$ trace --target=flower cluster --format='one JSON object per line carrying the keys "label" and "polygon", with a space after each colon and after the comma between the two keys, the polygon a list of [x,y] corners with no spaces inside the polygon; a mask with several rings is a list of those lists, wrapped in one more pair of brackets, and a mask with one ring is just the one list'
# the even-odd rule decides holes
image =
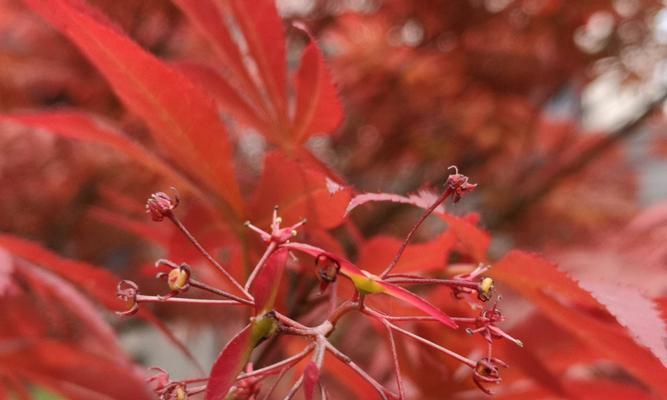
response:
{"label": "flower cluster", "polygon": [[[169,220],[184,234],[211,265],[221,272],[234,289],[234,293],[211,286],[196,279],[196,273],[188,264],[159,259],[155,266],[167,267],[170,271],[158,273],[158,278],[165,279],[169,292],[163,295],[143,295],[135,283],[123,280],[118,286],[117,295],[127,303],[128,309],[119,314],[127,315],[137,313],[140,303],[166,303],[171,302],[248,307],[250,314],[249,323],[223,350],[209,377],[180,381],[171,381],[167,372],[157,369],[159,374],[149,379],[160,399],[185,399],[188,395],[205,392],[208,398],[254,399],[261,390],[268,390],[263,397],[268,398],[277,385],[265,389],[263,384],[266,378],[277,375],[281,377],[289,370],[307,357],[312,358],[303,373],[285,397],[290,398],[302,389],[312,396],[312,391],[324,363],[324,354],[328,353],[341,361],[370,384],[382,398],[405,398],[405,386],[401,376],[394,336],[401,335],[455,359],[470,368],[472,379],[483,392],[490,393],[485,384],[501,382],[500,368],[508,367],[504,362],[492,356],[492,345],[495,340],[505,339],[523,345],[496,325],[504,319],[496,304],[486,308],[474,302],[488,302],[493,296],[493,280],[485,274],[489,267],[485,265],[473,266],[468,272],[446,279],[405,274],[391,274],[416,230],[431,212],[450,196],[456,201],[477,187],[455,169],[455,173],[449,176],[444,193],[424,213],[407,236],[394,258],[381,275],[374,275],[341,256],[310,244],[294,241],[306,220],[281,228],[282,220],[275,207],[269,232],[248,222],[244,223],[267,245],[265,251],[244,283],[239,282],[206,251],[174,213],[179,201],[177,196],[173,199],[164,193],[152,194],[145,208],[154,221]],[[397,392],[384,386],[333,345],[329,338],[340,319],[352,312],[357,312],[379,322],[384,327],[391,344]],[[320,282],[320,295],[328,294],[330,306],[323,322],[316,326],[305,326],[292,316],[283,314],[274,307],[277,286],[290,253],[300,253],[314,257],[316,275]],[[480,335],[488,344],[488,353],[479,360],[472,360],[410,331],[399,325],[400,321],[435,321],[454,329],[464,326],[467,333]],[[303,337],[308,342],[302,351],[285,359],[258,369],[250,362],[250,354],[259,343],[277,335],[291,335]],[[477,317],[451,317],[403,285],[443,285],[450,288],[455,299],[465,299],[481,311]],[[367,296],[391,296],[421,311],[424,315],[394,316],[375,308],[365,302]],[[341,301],[337,300],[337,285],[341,277],[350,282],[355,288],[354,296]],[[201,290],[217,298],[184,297],[185,293],[193,289]]]}

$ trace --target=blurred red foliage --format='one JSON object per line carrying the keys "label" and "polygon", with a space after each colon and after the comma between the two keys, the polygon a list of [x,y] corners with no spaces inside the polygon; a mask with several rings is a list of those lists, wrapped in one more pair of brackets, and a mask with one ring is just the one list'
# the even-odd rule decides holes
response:
{"label": "blurred red foliage", "polygon": [[[495,344],[494,354],[511,364],[493,390],[497,398],[667,398],[665,205],[642,210],[643,162],[662,162],[664,140],[653,121],[667,95],[658,74],[665,51],[665,8],[657,0],[474,0],[458,1],[358,0],[280,1],[280,17],[273,0],[143,0],[0,0],[0,184],[0,351],[0,397],[30,398],[41,387],[69,398],[151,398],[144,368],[126,355],[119,340],[132,326],[107,315],[124,307],[114,296],[118,275],[136,280],[144,292],[164,293],[165,285],[150,279],[155,255],[191,265],[194,277],[210,286],[239,294],[232,281],[245,282],[266,248],[242,225],[247,219],[262,229],[270,224],[275,204],[287,226],[307,217],[298,240],[324,250],[330,264],[352,259],[340,272],[355,283],[333,286],[341,298],[380,287],[390,296],[367,296],[368,307],[396,316],[414,315],[413,305],[438,319],[453,315],[472,318],[480,312],[452,299],[450,288],[437,287],[408,294],[377,278],[390,262],[417,216],[407,203],[426,209],[439,194],[453,164],[480,186],[460,204],[438,208],[407,246],[394,272],[441,280],[467,274],[479,263],[491,265],[507,332],[525,343],[523,350],[504,340]],[[253,380],[245,360],[252,352],[255,370],[299,353],[303,347],[296,337],[256,336],[256,325],[270,308],[309,326],[322,321],[328,307],[310,258],[291,254],[304,247],[276,250],[269,271],[248,294],[256,301],[252,322],[227,344],[212,370],[210,389],[199,386],[203,380],[173,381],[161,373],[151,383],[164,397],[206,392],[206,398],[224,398],[230,388],[235,398],[259,398],[269,391],[268,381]],[[489,373],[420,347],[379,318],[343,318],[330,339],[388,391],[422,399],[480,395],[469,375]],[[319,398],[323,387],[332,398],[368,398],[377,394],[349,365],[330,353],[309,363],[298,362],[272,395],[281,397],[303,375],[304,398]],[[193,361],[192,375],[199,374],[196,359],[161,321],[182,321],[192,327],[210,327],[230,338],[250,317],[245,311],[153,304],[137,314],[165,335]],[[149,193],[176,186],[182,198],[180,219],[231,275],[225,278],[173,225],[151,223],[142,208]],[[488,354],[485,340],[427,322],[409,321],[400,327],[474,360]],[[590,100],[592,87],[601,83],[640,98],[610,111]],[[584,120],[597,108],[626,117],[605,129]],[[626,144],[643,141],[656,146],[647,151]],[[544,253],[546,257],[511,249],[517,246]],[[404,387],[393,378],[399,365]]]}

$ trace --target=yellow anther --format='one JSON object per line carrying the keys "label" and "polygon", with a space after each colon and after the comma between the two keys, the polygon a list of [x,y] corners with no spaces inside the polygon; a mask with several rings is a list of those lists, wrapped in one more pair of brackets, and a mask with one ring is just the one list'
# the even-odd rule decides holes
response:
{"label": "yellow anther", "polygon": [[168,285],[171,290],[182,290],[188,285],[189,281],[189,270],[182,268],[175,268],[170,271],[168,275],[168,280],[167,278]]}
{"label": "yellow anther", "polygon": [[486,278],[483,278],[479,286],[479,291],[478,295],[480,299],[484,301],[488,301],[490,299],[491,295],[491,290],[492,292],[494,286],[494,282],[492,278],[488,277],[484,277]]}

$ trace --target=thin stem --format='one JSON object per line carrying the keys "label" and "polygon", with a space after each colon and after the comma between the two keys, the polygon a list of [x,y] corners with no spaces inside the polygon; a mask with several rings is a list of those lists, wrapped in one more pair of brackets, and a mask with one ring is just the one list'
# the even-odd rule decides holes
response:
{"label": "thin stem", "polygon": [[452,287],[463,287],[473,289],[478,289],[479,285],[478,283],[465,280],[451,279],[423,278],[394,278],[388,277],[386,281],[397,284],[425,284],[444,285]]}
{"label": "thin stem", "polygon": [[384,324],[388,324],[393,329],[413,339],[436,349],[444,353],[449,356],[454,358],[472,368],[476,366],[475,362],[459,354],[441,346],[424,338],[406,330],[386,320],[383,315],[367,307],[363,312],[370,316],[377,319]]}
{"label": "thin stem", "polygon": [[390,346],[394,367],[394,371],[396,378],[397,387],[399,392],[399,400],[403,400],[405,397],[400,368],[397,351],[395,340],[390,324],[385,321],[383,324],[386,328],[390,344]]}
{"label": "thin stem", "polygon": [[303,384],[304,377],[301,375],[291,388],[287,395],[285,396],[284,400],[291,400],[296,394]]}
{"label": "thin stem", "polygon": [[310,344],[300,352],[292,356],[281,361],[260,369],[239,375],[238,380],[246,379],[250,377],[271,375],[273,373],[283,369],[288,369],[295,365],[301,360],[307,356],[313,349],[315,347],[313,343]]}
{"label": "thin stem", "polygon": [[180,350],[183,354],[196,368],[199,374],[203,375],[206,373],[201,364],[190,350],[170,329],[163,321],[152,313],[143,313],[143,318],[153,324],[162,334],[166,336],[169,341]]}
{"label": "thin stem", "polygon": [[330,315],[329,320],[334,327],[338,320],[344,315],[348,312],[358,308],[358,303],[348,300],[346,300]]}
{"label": "thin stem", "polygon": [[636,133],[641,132],[640,128],[653,113],[660,108],[667,98],[667,91],[663,88],[661,92],[647,102],[644,109],[632,119],[621,126],[611,131],[596,143],[580,152],[567,163],[540,182],[531,190],[519,195],[511,196],[515,201],[495,212],[496,217],[487,221],[488,228],[494,230],[511,221],[516,221],[518,217],[531,209],[533,205],[558,188],[568,178],[580,172],[593,162],[601,159],[601,155],[614,146],[618,142]]}
{"label": "thin stem", "polygon": [[386,315],[382,317],[387,320],[403,322],[429,321],[439,322],[439,320],[433,317],[429,316],[390,316]]}
{"label": "thin stem", "polygon": [[167,298],[159,296],[141,295],[136,295],[136,303],[163,303],[167,302],[176,303],[201,304],[218,305],[245,305],[233,300],[200,299],[194,298],[172,297]]}
{"label": "thin stem", "polygon": [[207,377],[203,378],[197,378],[189,379],[181,381],[183,383],[187,384],[203,382],[207,381],[210,379]]}
{"label": "thin stem", "polygon": [[207,385],[201,385],[203,386],[196,387],[188,390],[187,392],[188,396],[194,395],[197,394],[204,392],[207,388]]}
{"label": "thin stem", "polygon": [[380,276],[382,278],[386,277],[393,269],[396,265],[400,259],[408,244],[420,226],[433,211],[452,194],[452,190],[448,187],[436,200],[429,208],[424,211],[418,220],[412,228],[403,242],[400,247],[393,259],[387,267]]}
{"label": "thin stem", "polygon": [[282,323],[290,327],[296,328],[302,330],[309,330],[313,328],[311,328],[306,326],[276,311],[274,311],[276,318]]}
{"label": "thin stem", "polygon": [[[367,307],[367,309],[376,314],[380,316],[384,319],[394,321],[405,321],[403,322],[411,321],[409,322],[418,321],[440,321],[434,317],[430,316],[392,316],[380,311],[375,309],[371,309]],[[458,323],[475,323],[479,321],[479,317],[449,317],[453,320]]]}
{"label": "thin stem", "polygon": [[188,239],[207,260],[212,265],[216,268],[238,289],[249,299],[253,301],[253,298],[248,291],[244,289],[236,279],[220,264],[210,255],[189,231],[181,222],[174,213],[169,213],[167,216],[175,225]]}
{"label": "thin stem", "polygon": [[290,368],[283,368],[276,379],[267,392],[263,398],[263,400],[268,400],[270,399],[273,392],[276,388],[284,376],[285,374],[289,369]]}
{"label": "thin stem", "polygon": [[189,279],[190,286],[198,288],[223,297],[231,299],[236,301],[250,306],[254,306],[254,302],[240,297],[224,291],[208,285],[198,280]]}
{"label": "thin stem", "polygon": [[325,344],[327,350],[337,358],[344,363],[365,380],[373,387],[384,400],[389,400],[385,392],[389,392],[392,397],[396,397],[386,389],[378,382],[373,378],[364,370],[356,364],[346,355],[337,349],[332,345],[328,341]]}
{"label": "thin stem", "polygon": [[251,273],[244,287],[245,290],[248,291],[250,287],[266,262],[266,261],[276,248],[277,246],[276,242],[271,241],[260,259]]}
{"label": "thin stem", "polygon": [[[189,278],[188,282],[190,286],[198,288],[223,297],[238,301],[238,302],[253,306],[254,302],[245,299],[211,286],[195,279]],[[159,259],[155,262],[155,266],[158,267],[163,265],[168,267],[174,269],[180,268],[183,264],[179,265],[167,259]]]}

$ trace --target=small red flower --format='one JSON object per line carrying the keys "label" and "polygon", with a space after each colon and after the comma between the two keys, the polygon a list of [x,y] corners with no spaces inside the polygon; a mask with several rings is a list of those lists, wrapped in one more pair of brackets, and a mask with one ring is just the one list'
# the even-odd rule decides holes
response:
{"label": "small red flower", "polygon": [[453,194],[453,202],[456,203],[466,194],[473,191],[477,186],[477,184],[470,183],[468,177],[459,173],[457,166],[450,166],[449,168],[454,170],[454,174],[449,175],[447,179],[446,185],[448,186],[448,190]]}
{"label": "small red flower", "polygon": [[162,221],[165,217],[169,217],[173,209],[174,209],[179,205],[180,201],[178,194],[174,190],[175,194],[173,199],[163,192],[156,192],[149,197],[145,206],[146,212],[150,214],[152,219],[157,222]]}
{"label": "small red flower", "polygon": [[128,308],[126,311],[121,311],[115,312],[119,315],[132,315],[136,313],[139,308],[137,300],[138,284],[128,280],[124,280],[119,282],[117,286],[117,297],[122,300],[125,301]]}
{"label": "small red flower", "polygon": [[500,384],[502,381],[498,367],[506,368],[509,366],[504,362],[496,358],[485,357],[478,361],[473,371],[473,379],[476,385],[484,392],[488,394],[492,394],[490,390],[482,385],[486,383]]}

